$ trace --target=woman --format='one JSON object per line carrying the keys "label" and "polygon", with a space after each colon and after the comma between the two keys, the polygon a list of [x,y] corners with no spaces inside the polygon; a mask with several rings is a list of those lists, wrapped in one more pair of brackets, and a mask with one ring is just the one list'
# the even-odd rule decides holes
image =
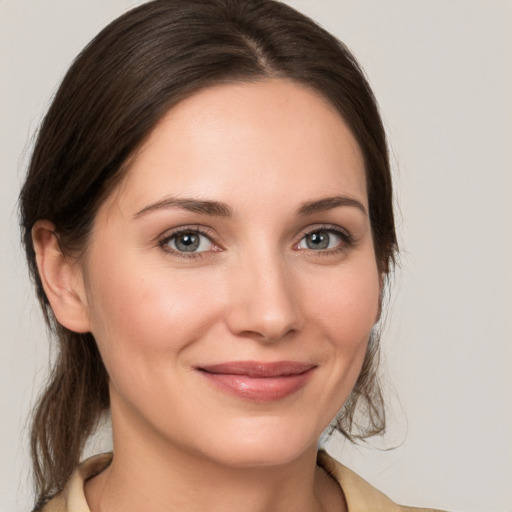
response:
{"label": "woman", "polygon": [[[32,446],[37,489],[37,510],[85,512],[147,510],[287,510],[302,511],[404,510],[322,452],[317,453],[318,437],[331,424],[351,440],[378,434],[384,430],[383,402],[375,375],[379,345],[373,329],[380,315],[382,291],[396,252],[391,183],[385,136],[373,95],[353,57],[341,43],[303,16],[281,3],[258,0],[158,0],[134,9],[105,28],[80,55],[67,74],[42,125],[21,197],[21,216],[28,261],[45,315],[61,347],[49,384],[33,417]],[[114,451],[79,464],[82,448],[103,413],[111,410]]]}

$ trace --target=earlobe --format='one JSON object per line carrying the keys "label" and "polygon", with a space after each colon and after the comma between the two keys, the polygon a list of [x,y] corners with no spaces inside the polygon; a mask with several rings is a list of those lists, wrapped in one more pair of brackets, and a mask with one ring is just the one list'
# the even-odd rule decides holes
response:
{"label": "earlobe", "polygon": [[87,302],[81,270],[77,264],[63,254],[59,245],[54,225],[50,222],[45,220],[39,220],[32,229],[32,238],[36,255],[36,261],[42,284],[56,318],[61,325],[75,332],[90,332]]}

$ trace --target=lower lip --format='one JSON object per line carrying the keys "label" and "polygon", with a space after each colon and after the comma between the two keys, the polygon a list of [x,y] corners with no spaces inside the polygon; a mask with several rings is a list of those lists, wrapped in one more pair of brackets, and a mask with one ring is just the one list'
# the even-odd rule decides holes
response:
{"label": "lower lip", "polygon": [[250,401],[261,402],[268,402],[283,399],[299,391],[307,382],[313,373],[314,367],[309,370],[300,374],[272,377],[251,377],[244,375],[240,375],[219,373],[201,372],[214,386],[225,392]]}

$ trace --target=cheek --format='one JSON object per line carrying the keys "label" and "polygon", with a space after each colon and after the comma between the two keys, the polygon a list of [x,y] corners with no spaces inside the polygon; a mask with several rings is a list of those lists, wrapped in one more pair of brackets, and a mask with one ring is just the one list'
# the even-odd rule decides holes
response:
{"label": "cheek", "polygon": [[[314,391],[315,401],[318,412],[317,416],[323,428],[336,416],[349,396],[359,376],[366,352],[370,335],[379,313],[380,295],[380,281],[375,262],[368,250],[368,258],[358,260],[357,265],[350,262],[335,268],[319,269],[302,282],[303,286],[301,292],[304,297],[303,304],[307,313],[306,321],[308,340],[312,340],[317,348],[322,371],[317,387]],[[307,289],[309,294],[303,294]]]}
{"label": "cheek", "polygon": [[160,265],[149,264],[136,255],[130,258],[124,254],[124,258],[103,259],[103,265],[94,267],[89,274],[90,319],[92,332],[96,339],[109,373],[117,371],[113,365],[131,367],[146,360],[156,365],[166,353],[174,355],[199,338],[218,315],[215,304],[211,299],[211,284],[207,277],[198,273],[172,272]]}
{"label": "cheek", "polygon": [[312,308],[309,313],[310,318],[316,318],[316,324],[328,342],[323,345],[325,361],[329,369],[330,375],[326,388],[326,396],[333,407],[331,412],[336,413],[347,398],[359,375],[365,356],[371,332],[378,318],[380,306],[380,280],[376,266],[370,258],[366,264],[347,267],[331,277],[324,287],[325,293],[316,293],[310,302]]}
{"label": "cheek", "polygon": [[331,341],[339,351],[348,354],[359,349],[360,345],[365,345],[372,329],[378,318],[380,303],[380,279],[375,265],[370,261],[368,265],[351,267],[335,275],[331,275],[325,284],[321,292],[317,286],[315,296],[310,300],[311,308],[309,314],[320,322],[328,333]]}

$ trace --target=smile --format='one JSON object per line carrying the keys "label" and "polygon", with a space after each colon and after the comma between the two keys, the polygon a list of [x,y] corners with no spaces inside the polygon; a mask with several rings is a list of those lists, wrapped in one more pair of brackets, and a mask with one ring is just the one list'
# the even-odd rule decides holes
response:
{"label": "smile", "polygon": [[197,368],[208,380],[211,384],[222,391],[251,401],[266,402],[283,399],[299,391],[307,382],[317,366],[311,364],[287,361],[267,363],[248,361],[238,361]]}

